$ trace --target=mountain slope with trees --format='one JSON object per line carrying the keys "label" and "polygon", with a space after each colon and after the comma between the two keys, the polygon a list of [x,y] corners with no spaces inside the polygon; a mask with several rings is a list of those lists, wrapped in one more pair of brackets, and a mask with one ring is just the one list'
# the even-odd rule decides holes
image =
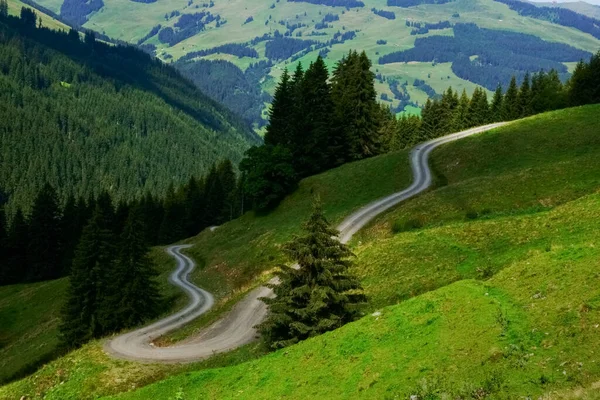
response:
{"label": "mountain slope with trees", "polygon": [[[423,61],[420,56],[406,63],[400,62],[376,66],[377,95],[397,112],[417,113],[429,97],[440,95],[449,85],[460,92],[464,89],[471,93],[477,84],[493,91],[499,83],[506,89],[513,74],[520,80],[525,74],[553,68],[559,71],[563,81],[581,56],[571,53],[570,57],[557,59],[552,47],[560,44],[574,46],[578,51],[595,52],[600,46],[600,40],[594,35],[600,25],[592,18],[566,10],[567,14],[548,12],[520,15],[520,9],[511,9],[507,3],[490,0],[473,0],[388,2],[377,0],[351,2],[352,8],[347,8],[347,2],[313,1],[308,2],[255,0],[251,7],[242,0],[210,2],[180,0],[167,2],[104,1],[99,10],[85,14],[86,21],[82,26],[139,46],[167,62],[172,62],[216,100],[220,101],[253,124],[255,130],[262,130],[266,125],[268,105],[284,68],[293,73],[298,62],[306,66],[320,54],[331,73],[336,61],[353,49],[365,50],[374,65],[380,58],[402,50],[413,50],[423,57],[427,51],[416,43],[424,39],[437,41],[454,36],[454,28],[458,25],[475,24],[480,30],[471,32],[469,38],[473,43],[458,60],[442,61],[443,51]],[[505,46],[495,46],[489,50],[486,35],[492,34],[500,39],[506,33],[518,34],[527,44],[534,39],[545,44],[529,54],[517,56]],[[36,0],[59,15],[65,0]],[[94,1],[82,12],[86,12],[102,3]],[[67,1],[65,9],[70,9],[78,2]]]}
{"label": "mountain slope with trees", "polygon": [[35,194],[47,182],[57,190],[60,204],[64,204],[69,196],[88,198],[107,190],[116,201],[140,198],[145,192],[163,196],[170,184],[183,184],[193,175],[202,175],[216,162],[223,159],[239,160],[246,148],[261,141],[247,125],[223,107],[207,97],[172,68],[131,47],[105,45],[97,41],[91,32],[82,41],[76,31],[65,33],[36,27],[36,15],[26,9],[20,19],[8,16],[0,16],[0,75],[2,118],[0,122],[0,179],[3,198],[8,200],[7,209],[12,217],[18,206],[29,212]]}

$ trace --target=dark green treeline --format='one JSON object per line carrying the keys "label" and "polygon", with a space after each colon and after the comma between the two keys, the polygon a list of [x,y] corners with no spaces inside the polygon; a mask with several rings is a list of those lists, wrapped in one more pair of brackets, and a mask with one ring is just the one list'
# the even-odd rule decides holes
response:
{"label": "dark green treeline", "polygon": [[53,279],[68,275],[72,270],[78,247],[82,240],[82,233],[98,210],[102,211],[105,223],[102,227],[112,236],[111,242],[124,233],[128,220],[135,214],[143,223],[138,226],[143,243],[147,246],[170,243],[195,235],[207,227],[221,224],[239,216],[243,211],[243,196],[231,161],[224,161],[213,166],[204,178],[191,177],[187,184],[175,190],[171,185],[165,198],[158,198],[148,193],[141,198],[131,202],[120,201],[116,205],[107,191],[88,199],[69,197],[64,205],[60,204],[56,191],[47,183],[35,198],[30,214],[25,215],[19,208],[9,223],[0,205],[0,285]]}
{"label": "dark green treeline", "polygon": [[116,201],[137,199],[147,192],[164,197],[170,183],[182,186],[193,175],[203,175],[216,161],[230,159],[237,163],[250,145],[260,143],[260,139],[237,117],[206,96],[173,68],[130,46],[111,46],[96,40],[93,33],[87,33],[83,39],[77,31],[59,32],[37,27],[35,13],[24,8],[21,18],[0,15],[0,161],[0,188],[8,194],[7,209],[12,217],[19,206],[29,213],[28,207],[45,183],[49,183],[57,190],[61,204],[70,196],[81,197],[97,196],[104,190],[110,191]]}
{"label": "dark green treeline", "polygon": [[294,189],[300,179],[348,162],[391,151],[401,150],[420,142],[473,127],[501,121],[509,121],[571,106],[600,102],[600,52],[588,62],[581,61],[568,82],[564,85],[556,71],[542,72],[531,75],[527,74],[519,84],[514,76],[505,92],[500,85],[490,100],[484,88],[477,88],[470,97],[465,91],[459,93],[450,88],[440,96],[427,101],[420,116],[403,116],[397,118],[385,107],[377,103],[373,75],[368,57],[363,53],[351,52],[335,66],[333,74],[329,76],[325,63],[320,57],[305,71],[299,66],[292,76],[285,70],[276,90],[263,146],[250,148],[240,166],[245,178],[245,190],[254,207],[269,210]]}

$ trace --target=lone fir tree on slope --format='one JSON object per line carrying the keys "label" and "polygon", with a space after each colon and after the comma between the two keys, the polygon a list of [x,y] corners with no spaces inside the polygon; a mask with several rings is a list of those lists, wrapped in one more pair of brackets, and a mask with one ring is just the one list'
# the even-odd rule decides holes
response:
{"label": "lone fir tree on slope", "polygon": [[367,301],[359,281],[349,273],[351,251],[336,238],[339,232],[330,226],[323,214],[320,203],[317,199],[312,215],[303,227],[306,232],[304,236],[294,237],[292,241],[284,246],[284,251],[289,258],[297,263],[297,268],[283,265],[277,275],[281,283],[270,285],[277,297],[261,299],[269,306],[269,317],[258,327],[269,346],[274,349],[285,347],[306,339],[340,327],[345,324],[354,320],[359,316],[358,306]]}

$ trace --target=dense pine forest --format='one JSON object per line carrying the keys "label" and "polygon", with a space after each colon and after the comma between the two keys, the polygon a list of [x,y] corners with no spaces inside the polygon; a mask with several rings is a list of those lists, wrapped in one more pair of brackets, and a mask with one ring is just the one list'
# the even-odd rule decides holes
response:
{"label": "dense pine forest", "polygon": [[0,15],[0,111],[3,117],[0,122],[0,190],[11,219],[19,206],[27,213],[37,192],[48,182],[55,188],[62,206],[70,196],[87,198],[107,191],[116,201],[137,199],[146,192],[163,196],[170,184],[181,185],[192,175],[202,175],[217,161],[228,158],[237,163],[247,147],[260,141],[248,125],[222,106],[210,99],[172,68],[131,47],[107,45],[95,39],[93,32],[86,34],[83,40],[75,29],[68,33],[52,31],[38,26],[35,14],[25,8],[20,19],[4,15]]}
{"label": "dense pine forest", "polygon": [[589,62],[580,61],[569,81],[563,85],[560,73],[553,69],[532,74],[525,73],[522,80],[513,75],[506,90],[499,84],[492,99],[488,99],[487,92],[478,87],[470,97],[465,91],[459,93],[450,88],[441,96],[428,100],[422,111],[422,116],[403,116],[397,119],[390,109],[377,103],[374,82],[375,76],[370,70],[371,64],[365,53],[351,52],[336,65],[331,78],[321,56],[304,71],[301,64],[292,75],[285,71],[276,90],[269,116],[271,121],[267,127],[264,146],[250,148],[240,166],[244,176],[245,193],[255,208],[266,210],[276,206],[281,199],[293,190],[300,179],[347,162],[409,147],[420,142],[454,132],[494,122],[513,120],[544,112],[567,107],[600,102],[600,53],[592,56]]}

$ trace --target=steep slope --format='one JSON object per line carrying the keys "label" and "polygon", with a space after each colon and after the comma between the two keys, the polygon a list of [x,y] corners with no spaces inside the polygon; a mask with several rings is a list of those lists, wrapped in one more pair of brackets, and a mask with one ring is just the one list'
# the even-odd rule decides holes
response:
{"label": "steep slope", "polygon": [[0,19],[0,84],[1,88],[0,155],[3,161],[0,167],[1,189],[9,194],[9,210],[13,212],[17,205],[27,209],[35,192],[47,181],[58,189],[63,200],[70,192],[77,196],[87,196],[108,189],[116,199],[132,198],[146,192],[163,193],[170,183],[179,184],[194,174],[201,175],[215,162],[227,157],[237,162],[245,149],[259,141],[246,125],[224,108],[208,98],[171,68],[132,48],[106,45],[87,37],[84,44],[78,37],[45,29],[36,29],[32,21],[26,22],[10,17]]}
{"label": "steep slope", "polygon": [[[41,4],[65,15],[84,21],[84,27],[105,33],[112,37],[140,45],[167,61],[173,61],[214,98],[224,102],[258,128],[265,123],[260,113],[284,67],[294,69],[297,61],[308,63],[321,53],[331,66],[351,49],[365,50],[375,64],[386,55],[415,48],[419,42],[433,37],[436,42],[455,35],[454,25],[475,24],[495,37],[507,32],[526,34],[506,44],[500,40],[482,41],[484,35],[469,35],[473,45],[457,60],[442,59],[438,48],[429,59],[414,58],[403,62],[378,65],[378,91],[396,111],[418,112],[416,106],[424,104],[427,98],[443,91],[450,85],[459,90],[472,91],[477,84],[493,90],[498,83],[507,84],[511,74],[521,76],[527,71],[555,68],[567,73],[565,63],[577,62],[581,56],[572,54],[563,58],[557,58],[556,43],[566,44],[587,52],[597,52],[600,44],[594,23],[559,25],[546,16],[542,19],[524,16],[497,0],[455,0],[438,4],[426,4],[431,2],[370,0],[345,2],[256,0],[251,3],[241,0],[218,1],[180,0],[165,2],[139,2],[128,0],[90,1],[90,7],[76,8],[77,2],[69,0],[37,0]],[[524,55],[513,54],[513,50],[528,46]],[[419,55],[428,54],[421,47],[417,46]],[[232,97],[227,94],[236,91],[240,96]],[[499,75],[498,68],[509,71]],[[219,65],[206,64],[218,60]]]}
{"label": "steep slope", "polygon": [[[599,189],[598,105],[535,116],[498,131],[441,148],[432,155],[440,188],[402,205],[403,214],[390,213],[352,244],[358,256],[356,269],[371,297],[367,313],[462,279],[488,277],[497,272],[508,273],[513,265],[527,266],[539,255],[571,248],[571,244],[595,242],[594,225],[585,225],[600,209],[596,197],[570,203]],[[528,360],[518,342],[512,347],[494,332],[527,325],[518,305],[503,302],[500,306],[491,304],[481,283],[469,280],[385,311],[384,318],[392,317],[393,324],[384,329],[374,317],[367,317],[355,324],[311,342],[277,353],[254,363],[176,378],[139,396],[174,397],[180,392],[193,399],[201,394],[218,398],[233,397],[234,392],[225,392],[227,385],[236,389],[237,396],[253,398],[257,387],[262,388],[265,397],[283,395],[285,382],[295,382],[293,394],[302,397],[311,390],[324,396],[341,393],[354,398],[360,385],[367,397],[384,397],[375,380],[387,387],[391,381],[411,383],[401,388],[419,390],[421,376],[452,391],[460,383],[482,386],[489,377],[493,386],[496,373],[513,386],[522,377],[558,387],[571,387],[570,381],[586,384],[596,372],[586,369],[582,379],[563,380],[562,372],[542,375],[538,369],[512,370],[504,362],[519,364]],[[264,273],[279,262],[278,245],[288,239],[309,210],[313,193],[320,193],[328,207],[327,215],[335,222],[352,209],[397,187],[406,187],[410,181],[406,153],[396,153],[351,164],[308,179],[271,216],[249,215],[188,241],[195,244],[193,256],[202,267],[194,277],[194,282],[218,295],[217,311],[188,329],[187,335],[217,317],[251,288],[265,279]],[[57,399],[115,393],[151,382],[168,373],[169,369],[112,361],[99,351],[101,344],[93,343],[43,368],[35,375],[0,389],[0,398],[13,398],[25,394]],[[424,223],[443,226],[392,234],[392,223],[422,200],[431,202],[434,220]],[[262,355],[260,347],[250,346],[203,364],[186,367],[186,371],[235,364]],[[473,373],[481,357],[490,357],[500,372],[490,369]],[[476,220],[469,211],[481,209],[463,202],[475,193],[474,202],[490,210]],[[446,385],[433,376],[445,367],[444,371],[461,371]],[[425,342],[430,345],[442,337],[447,350],[422,350]],[[584,297],[587,286],[579,288],[566,281],[561,296],[570,290]],[[456,194],[458,201],[449,203],[448,216],[437,204],[443,199],[450,199]],[[298,369],[317,368],[297,385]],[[344,383],[343,392],[323,392],[341,387],[338,382],[349,374],[357,375]],[[538,314],[532,322],[540,333],[546,323]],[[336,385],[315,378],[320,373],[326,378],[336,373]],[[546,389],[530,382],[523,386],[537,393]],[[466,353],[464,349],[473,337],[477,352]],[[566,258],[559,255],[555,271],[562,272]],[[436,317],[444,323],[418,325]],[[405,364],[410,368],[410,375],[398,375]],[[593,266],[593,258],[584,257],[580,263]],[[547,312],[565,301],[560,296]],[[505,279],[514,284],[520,272]],[[572,350],[570,343],[555,352]],[[381,348],[368,355],[377,341]],[[231,382],[241,374],[240,386]],[[264,379],[264,385],[255,383],[254,377]],[[503,182],[514,182],[510,191]],[[493,327],[485,334],[486,321]],[[548,290],[532,281],[527,284]],[[461,362],[449,365],[454,356]],[[402,223],[396,232],[408,229]],[[268,374],[281,380],[276,384]],[[424,337],[421,343],[410,338]],[[321,353],[332,360],[323,361]],[[174,338],[186,337],[184,332]]]}
{"label": "steep slope", "polygon": [[69,26],[58,20],[50,15],[46,14],[19,0],[8,0],[8,11],[10,15],[14,15],[16,16],[20,15],[21,8],[24,7],[34,10],[42,21],[42,25],[48,28],[56,30],[63,30],[67,31],[71,28]]}
{"label": "steep slope", "polygon": [[[438,212],[435,201],[452,191],[465,196],[471,193],[465,186],[477,187],[471,206],[491,207],[482,220],[468,214],[457,221],[456,213],[433,213],[440,226],[393,234],[382,224],[371,228],[372,242],[358,246],[357,272],[362,275],[372,301],[367,311],[379,311],[343,328],[251,362],[232,367],[177,376],[120,398],[130,399],[172,396],[222,398],[387,398],[407,398],[413,394],[423,398],[507,396],[553,396],[566,399],[577,393],[592,395],[600,374],[595,355],[600,350],[597,329],[600,319],[597,303],[600,293],[597,283],[600,208],[598,146],[598,105],[543,115],[438,150],[434,155],[441,173],[447,172],[448,185],[401,206],[396,215],[411,216],[411,203],[434,199],[432,206]],[[512,183],[510,193],[503,184],[506,179]],[[457,169],[468,158],[471,164]],[[402,301],[429,290],[427,294]],[[396,307],[379,307],[400,302]],[[466,203],[462,212],[471,210]]]}

